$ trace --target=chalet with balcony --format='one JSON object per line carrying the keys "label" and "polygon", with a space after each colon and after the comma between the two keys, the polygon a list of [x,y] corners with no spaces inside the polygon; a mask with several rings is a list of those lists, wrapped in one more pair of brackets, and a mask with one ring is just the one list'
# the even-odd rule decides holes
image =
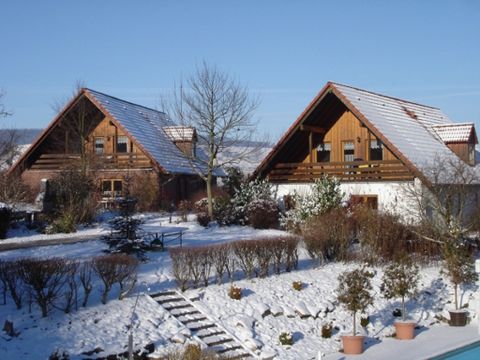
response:
{"label": "chalet with balcony", "polygon": [[453,160],[460,159],[477,171],[475,160],[475,146],[478,142],[473,123],[455,124],[439,109],[336,83],[329,82],[306,108],[255,171],[255,175],[265,178],[278,185],[278,195],[285,195],[297,191],[305,191],[314,180],[325,175],[338,178],[346,195],[356,200],[365,202],[376,208],[394,209],[403,201],[402,186],[417,179],[423,184],[429,181],[427,170],[436,159]]}
{"label": "chalet with balcony", "polygon": [[22,179],[35,191],[39,191],[42,179],[50,179],[67,167],[85,167],[94,174],[97,180],[102,202],[110,203],[124,196],[128,187],[133,186],[135,182],[142,184],[148,179],[158,195],[157,204],[167,204],[188,198],[193,194],[203,189],[204,185],[198,174],[204,172],[203,165],[198,159],[205,154],[197,148],[197,136],[194,128],[179,126],[172,121],[162,112],[119,99],[84,87],[63,109],[10,170],[21,175]]}

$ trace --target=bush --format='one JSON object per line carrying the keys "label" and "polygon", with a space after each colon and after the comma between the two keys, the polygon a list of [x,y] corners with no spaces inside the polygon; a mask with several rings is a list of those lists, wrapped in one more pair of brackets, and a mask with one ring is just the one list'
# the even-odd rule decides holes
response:
{"label": "bush", "polygon": [[208,227],[208,226],[210,222],[210,218],[206,212],[199,212],[201,213],[197,213],[197,221],[199,224],[200,225],[204,227]]}
{"label": "bush", "polygon": [[11,216],[12,212],[10,208],[5,207],[1,207],[1,203],[0,205],[0,239],[5,239],[6,237],[7,232],[9,228]]}
{"label": "bush", "polygon": [[194,207],[194,205],[191,201],[185,200],[181,200],[178,205],[178,211],[180,214],[182,221],[186,222],[188,219],[188,214],[193,211]]}
{"label": "bush", "polygon": [[243,240],[232,243],[232,248],[235,255],[241,268],[244,272],[247,278],[252,278],[255,271],[257,245],[254,240]]}
{"label": "bush", "polygon": [[93,259],[93,269],[103,283],[103,288],[101,296],[101,301],[103,304],[107,304],[108,295],[114,284],[118,283],[120,287],[119,300],[123,299],[133,288],[136,282],[137,269],[138,265],[138,260],[135,258],[127,255],[119,254],[100,256]]}
{"label": "bush", "polygon": [[298,290],[296,291],[301,291],[303,288],[303,283],[300,281],[293,281],[292,285],[293,289]]}
{"label": "bush", "polygon": [[326,324],[322,325],[321,334],[322,338],[331,338],[333,331],[333,327],[331,323]]}
{"label": "bush", "polygon": [[52,223],[45,228],[45,233],[47,234],[68,233],[72,233],[76,232],[76,218],[71,212],[67,212],[60,215],[55,219],[54,219]]}
{"label": "bush", "polygon": [[281,332],[279,336],[279,340],[282,345],[293,345],[293,335],[289,332]]}
{"label": "bush", "polygon": [[200,346],[196,344],[188,344],[183,351],[179,351],[167,354],[166,356],[162,356],[162,360],[211,360],[228,359],[228,357],[219,356],[215,353],[211,351],[206,350],[202,350]]}
{"label": "bush", "polygon": [[28,287],[29,292],[33,299],[39,306],[42,313],[42,317],[46,317],[51,307],[61,294],[62,289],[66,281],[69,270],[66,260],[58,258],[44,259],[38,259],[32,258],[19,261],[19,272],[24,284]]}
{"label": "bush", "polygon": [[235,222],[241,225],[245,225],[249,222],[248,215],[248,207],[253,201],[266,200],[274,200],[274,194],[272,194],[272,185],[265,180],[256,179],[256,180],[246,183],[241,184],[240,187],[232,199],[233,215]]}
{"label": "bush", "polygon": [[295,193],[293,195],[295,206],[284,214],[281,219],[281,224],[286,228],[292,231],[297,232],[300,226],[308,219],[316,215],[322,214],[332,209],[340,206],[344,195],[340,190],[340,183],[337,179],[324,176],[320,179],[315,180],[314,184],[310,187],[310,191],[308,194],[302,195]]}
{"label": "bush", "polygon": [[248,222],[253,228],[258,229],[264,229],[275,228],[278,223],[279,209],[276,201],[271,199],[256,199],[251,202],[247,207],[247,214]]}
{"label": "bush", "polygon": [[137,199],[137,208],[139,212],[154,211],[159,210],[159,203],[158,199],[160,198],[159,189],[156,177],[144,174],[140,175],[138,174],[133,176],[129,183],[128,189],[131,197]]}
{"label": "bush", "polygon": [[20,269],[18,261],[8,261],[6,262],[0,261],[0,280],[2,283],[3,288],[3,292],[4,304],[6,304],[6,300],[7,292],[9,293],[11,298],[14,302],[17,309],[21,309],[22,305],[22,300],[25,289],[21,276]]}
{"label": "bush", "polygon": [[82,307],[86,307],[88,302],[89,296],[93,288],[92,281],[92,277],[94,269],[93,261],[85,261],[79,265],[79,271],[78,269],[80,283],[83,289],[84,297],[83,295]]}
{"label": "bush", "polygon": [[356,313],[359,311],[364,311],[367,307],[373,303],[373,298],[371,294],[372,288],[371,281],[370,279],[375,275],[364,268],[358,268],[351,271],[346,271],[339,276],[338,279],[339,285],[337,289],[337,298],[339,302],[345,305],[346,309],[352,312],[353,320],[353,337],[356,333]]}
{"label": "bush", "polygon": [[172,271],[175,278],[177,282],[177,284],[180,288],[183,293],[188,287],[188,283],[190,279],[190,270],[188,264],[188,256],[186,248],[169,248],[169,254],[172,260]]}
{"label": "bush", "polygon": [[211,260],[215,269],[216,273],[216,283],[221,284],[224,275],[228,268],[229,263],[231,258],[231,248],[229,244],[218,244],[220,245],[215,245],[211,247]]}
{"label": "bush", "polygon": [[242,289],[233,285],[231,285],[230,289],[229,287],[228,295],[231,299],[240,300],[242,295]]}
{"label": "bush", "polygon": [[222,178],[223,188],[227,194],[231,197],[233,197],[240,187],[245,180],[244,176],[240,168],[236,167],[226,167],[225,170],[227,177]]}
{"label": "bush", "polygon": [[360,319],[360,323],[361,327],[366,328],[370,322],[370,320],[369,316],[365,316],[364,318],[363,315]]}
{"label": "bush", "polygon": [[348,259],[350,246],[353,241],[353,226],[346,210],[342,208],[335,208],[325,213],[313,216],[306,220],[301,227],[301,230],[306,248],[310,256],[317,258],[322,262],[327,261],[344,261]]}
{"label": "bush", "polygon": [[208,286],[209,279],[213,263],[212,256],[212,251],[210,246],[205,246],[203,247],[199,247],[183,248],[185,254],[185,258],[189,271],[190,276],[193,282],[193,287],[198,287],[202,279],[203,281],[203,285]]}

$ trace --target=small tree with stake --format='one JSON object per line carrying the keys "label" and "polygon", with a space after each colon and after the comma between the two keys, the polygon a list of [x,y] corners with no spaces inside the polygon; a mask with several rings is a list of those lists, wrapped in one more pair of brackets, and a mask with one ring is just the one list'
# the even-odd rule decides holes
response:
{"label": "small tree with stake", "polygon": [[387,266],[384,272],[381,288],[384,295],[387,299],[398,298],[402,298],[402,320],[406,321],[406,313],[405,298],[416,295],[419,279],[419,269],[417,265],[413,263],[410,257],[406,256],[402,256],[396,261]]}
{"label": "small tree with stake", "polygon": [[346,309],[352,312],[353,320],[353,336],[356,336],[356,313],[359,311],[364,311],[368,306],[372,304],[373,300],[371,293],[372,290],[371,279],[374,275],[374,273],[364,268],[358,268],[351,271],[347,271],[343,273],[338,277],[339,285],[336,291],[338,293],[337,297],[338,301],[345,305]]}

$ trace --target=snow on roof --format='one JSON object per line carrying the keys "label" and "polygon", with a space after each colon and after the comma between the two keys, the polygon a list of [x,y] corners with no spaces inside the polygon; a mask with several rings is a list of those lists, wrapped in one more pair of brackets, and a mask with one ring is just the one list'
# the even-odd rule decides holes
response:
{"label": "snow on roof", "polygon": [[[197,172],[206,173],[206,167],[203,161],[199,161],[199,159],[205,159],[205,155],[201,150],[197,151],[196,158],[190,159],[174,144],[163,129],[165,127],[176,127],[177,125],[167,117],[165,113],[113,97],[90,89],[85,90],[91,95],[132,135],[158,164],[169,173],[176,174],[196,174]],[[214,173],[217,176],[221,176],[225,173],[219,169]]]}
{"label": "snow on roof", "polygon": [[426,175],[431,168],[432,162],[439,158],[448,163],[458,161],[458,157],[450,150],[432,128],[436,127],[456,125],[442,111],[436,108],[382,95],[345,85],[332,83],[333,87],[344,97],[387,139],[396,147],[401,154],[406,158],[418,169]]}
{"label": "snow on roof", "polygon": [[474,123],[464,123],[462,124],[456,124],[434,125],[432,127],[433,129],[442,140],[443,142],[447,143],[464,142],[468,142],[472,133],[474,130]]}
{"label": "snow on roof", "polygon": [[195,130],[193,127],[183,126],[165,126],[164,125],[163,130],[171,141],[177,142],[188,141],[194,141],[195,139]]}

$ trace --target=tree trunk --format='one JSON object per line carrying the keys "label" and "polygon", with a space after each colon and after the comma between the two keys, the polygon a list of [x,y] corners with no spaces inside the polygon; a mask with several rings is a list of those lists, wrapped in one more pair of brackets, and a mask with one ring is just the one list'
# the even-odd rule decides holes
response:
{"label": "tree trunk", "polygon": [[458,284],[454,284],[454,289],[455,305],[455,309],[458,310],[458,305],[457,294],[457,290]]}
{"label": "tree trunk", "polygon": [[356,312],[353,312],[353,336],[357,335],[356,334]]}
{"label": "tree trunk", "polygon": [[403,295],[402,298],[402,318],[404,322],[406,319],[406,312],[405,299]]}
{"label": "tree trunk", "polygon": [[213,221],[213,204],[212,185],[212,175],[210,171],[209,170],[207,177],[206,185],[207,189],[208,209],[208,215],[211,221]]}

